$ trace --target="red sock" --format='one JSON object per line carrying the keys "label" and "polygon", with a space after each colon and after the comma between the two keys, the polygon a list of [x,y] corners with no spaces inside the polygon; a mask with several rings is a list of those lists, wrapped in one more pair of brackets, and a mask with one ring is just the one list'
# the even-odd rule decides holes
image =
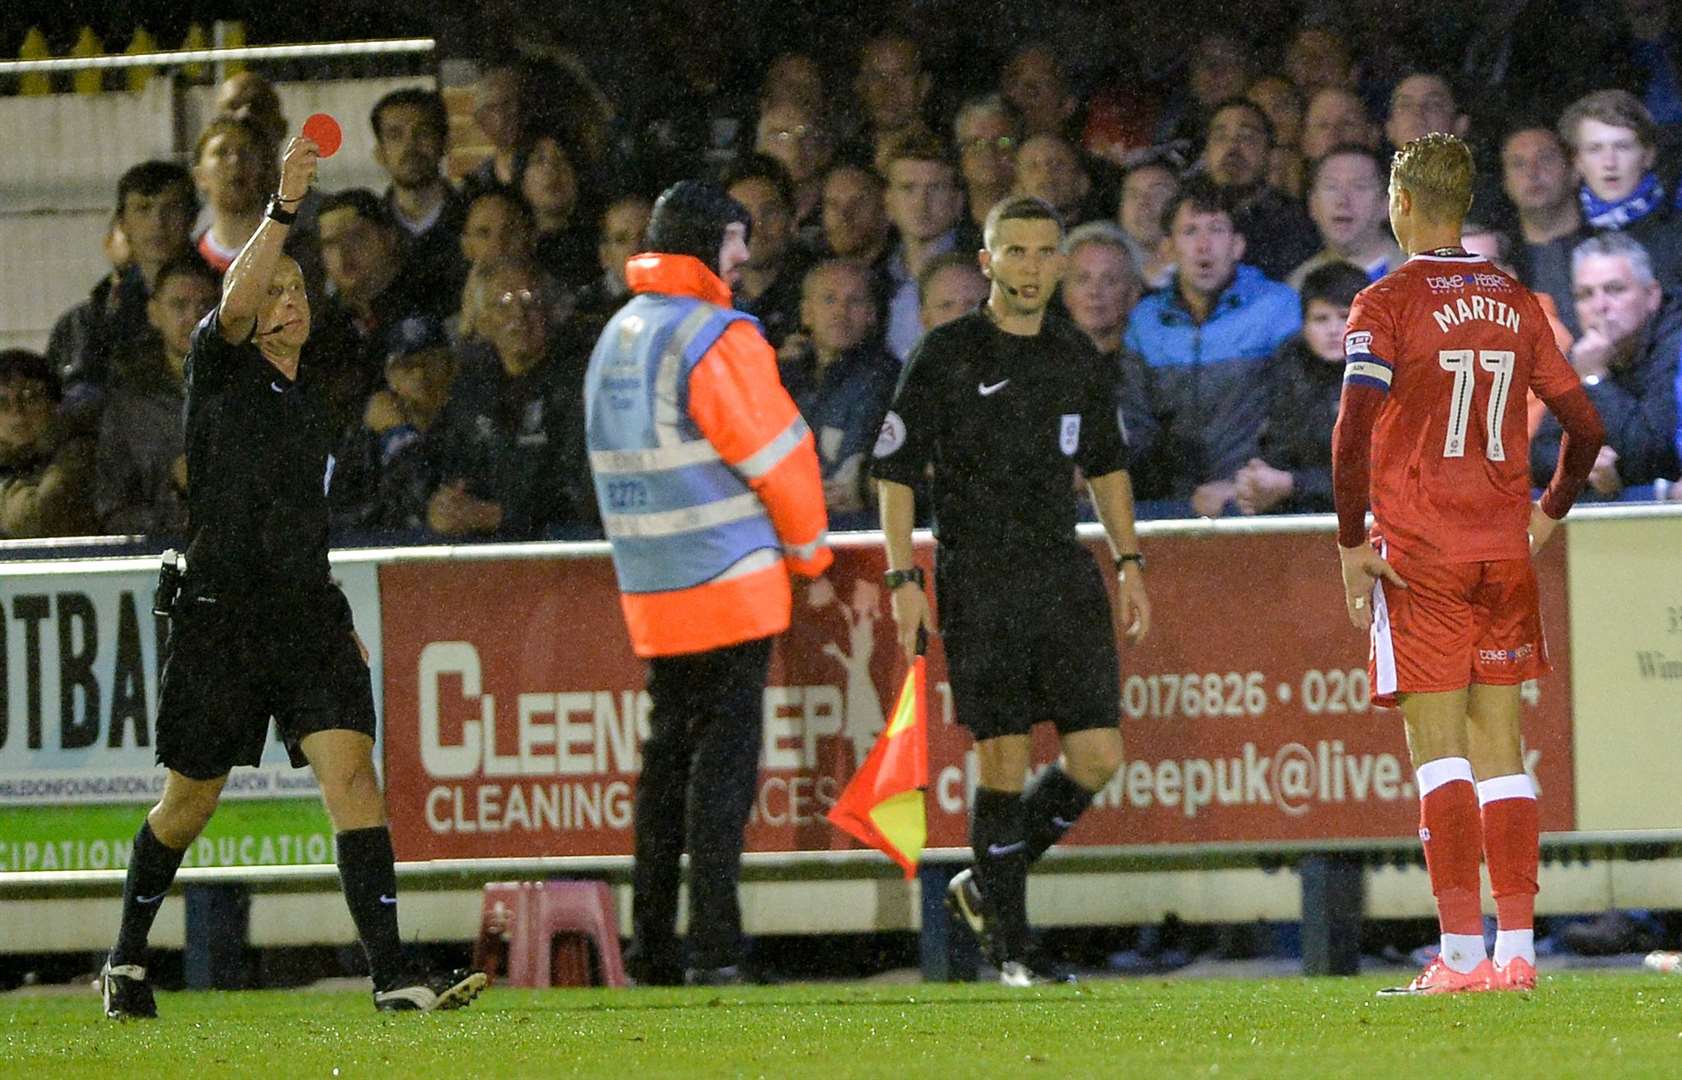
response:
{"label": "red sock", "polygon": [[1485,855],[1501,930],[1527,930],[1533,928],[1535,897],[1538,891],[1539,837],[1539,813],[1533,787],[1527,775],[1521,773],[1480,782],[1477,786],[1480,801]]}
{"label": "red sock", "polygon": [[1418,767],[1418,782],[1421,795],[1421,837],[1434,896],[1437,903],[1442,934],[1482,935],[1480,860],[1482,835],[1476,791],[1469,762],[1466,758],[1439,758]]}

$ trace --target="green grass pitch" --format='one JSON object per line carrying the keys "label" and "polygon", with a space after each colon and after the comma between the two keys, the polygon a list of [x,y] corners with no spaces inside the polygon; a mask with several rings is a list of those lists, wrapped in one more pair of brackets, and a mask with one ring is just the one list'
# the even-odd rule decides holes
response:
{"label": "green grass pitch", "polygon": [[311,1077],[607,1076],[625,1080],[659,1077],[1299,1077],[1426,1077],[1616,1078],[1682,1076],[1682,981],[1671,975],[1563,974],[1545,977],[1537,992],[1380,1001],[1372,992],[1390,980],[1369,976],[1351,979],[1094,981],[1081,986],[1012,991],[993,985],[816,985],[674,990],[490,990],[466,1011],[428,1015],[375,1015],[367,994],[286,992],[160,994],[161,1021],[118,1024],[102,1019],[96,995],[0,997],[0,1075],[32,1078],[110,1076],[199,1080],[212,1076]]}

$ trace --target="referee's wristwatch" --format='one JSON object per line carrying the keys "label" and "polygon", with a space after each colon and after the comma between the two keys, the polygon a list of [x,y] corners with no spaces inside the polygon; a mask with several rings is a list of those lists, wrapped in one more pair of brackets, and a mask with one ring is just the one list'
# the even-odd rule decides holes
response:
{"label": "referee's wristwatch", "polygon": [[302,199],[286,200],[276,193],[270,198],[264,215],[280,224],[289,226],[296,222],[297,214],[296,210],[287,210],[285,205],[288,201],[296,203]]}
{"label": "referee's wristwatch", "polygon": [[884,587],[891,593],[903,585],[914,581],[921,589],[925,584],[925,575],[921,567],[912,567],[907,569],[897,570],[888,570],[883,577]]}
{"label": "referee's wristwatch", "polygon": [[1138,570],[1143,571],[1146,567],[1146,560],[1142,553],[1134,552],[1120,555],[1114,559],[1116,572],[1124,572],[1129,563],[1136,564]]}

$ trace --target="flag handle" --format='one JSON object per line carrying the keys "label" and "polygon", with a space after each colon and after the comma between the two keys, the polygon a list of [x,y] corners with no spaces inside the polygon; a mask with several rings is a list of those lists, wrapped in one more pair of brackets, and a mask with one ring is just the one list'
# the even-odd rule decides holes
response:
{"label": "flag handle", "polygon": [[916,655],[920,657],[926,654],[929,641],[929,632],[926,625],[919,625],[916,640]]}

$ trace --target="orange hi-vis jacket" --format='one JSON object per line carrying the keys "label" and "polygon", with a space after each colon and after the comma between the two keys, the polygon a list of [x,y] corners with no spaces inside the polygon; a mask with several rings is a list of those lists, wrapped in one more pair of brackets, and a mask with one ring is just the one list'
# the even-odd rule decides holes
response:
{"label": "orange hi-vis jacket", "polygon": [[834,559],[825,542],[827,521],[814,438],[780,381],[775,354],[752,318],[732,310],[729,287],[697,258],[650,252],[628,260],[626,279],[635,295],[608,323],[591,357],[585,385],[591,463],[633,650],[641,657],[692,654],[773,635],[788,629],[792,607],[790,572],[816,577]]}

